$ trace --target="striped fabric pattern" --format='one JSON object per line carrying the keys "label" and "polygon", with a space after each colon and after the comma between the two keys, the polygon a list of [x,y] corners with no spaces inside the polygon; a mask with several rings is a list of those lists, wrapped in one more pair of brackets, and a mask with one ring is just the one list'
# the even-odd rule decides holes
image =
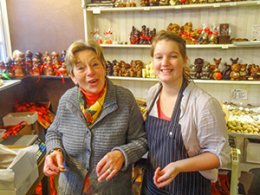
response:
{"label": "striped fabric pattern", "polygon": [[[163,120],[157,117],[149,115],[146,120],[146,125],[145,127],[147,132],[148,138],[149,153],[148,157],[149,161],[148,166],[146,173],[144,186],[144,190],[145,194],[150,195],[164,194],[179,195],[211,195],[210,181],[203,177],[199,172],[195,172],[181,173],[168,185],[160,189],[155,186],[153,182],[153,178],[154,172],[157,167],[161,167],[162,169],[169,164],[169,163],[188,158],[188,155],[184,145],[182,136],[181,131],[181,126],[179,122],[181,112],[180,108],[180,104],[183,96],[183,92],[187,85],[185,81],[184,81],[181,88],[176,102],[171,121]],[[152,106],[156,106],[155,101],[158,98],[154,98]]]}

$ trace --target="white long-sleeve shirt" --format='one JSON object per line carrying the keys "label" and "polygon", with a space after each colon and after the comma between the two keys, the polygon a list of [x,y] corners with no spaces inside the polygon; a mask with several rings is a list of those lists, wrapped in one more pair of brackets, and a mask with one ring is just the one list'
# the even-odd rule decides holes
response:
{"label": "white long-sleeve shirt", "polygon": [[[228,144],[228,138],[225,118],[225,114],[222,110],[220,103],[213,97],[201,89],[191,82],[185,89],[183,93],[183,97],[181,103],[181,110],[180,119],[181,131],[183,139],[184,144],[188,154],[190,157],[198,155],[205,152],[210,152],[214,154],[219,157],[220,163],[220,167],[230,161],[230,148]],[[152,102],[161,86],[162,84],[158,83],[150,88],[148,95],[147,103],[148,109],[150,109]],[[218,173],[217,169],[211,169],[213,170],[200,171],[201,174],[208,179],[215,181],[217,180]],[[151,110],[149,114],[153,116],[158,117],[157,104],[155,103]]]}

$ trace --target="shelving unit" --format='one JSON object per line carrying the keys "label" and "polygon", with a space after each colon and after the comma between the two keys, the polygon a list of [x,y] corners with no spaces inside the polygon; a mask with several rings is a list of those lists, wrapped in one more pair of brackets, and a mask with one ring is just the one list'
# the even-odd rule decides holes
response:
{"label": "shelving unit", "polygon": [[[242,43],[236,42],[238,43],[230,44],[208,44],[202,45],[204,44],[198,45],[200,44],[189,45],[185,46],[189,49],[221,49],[238,48],[251,48],[260,47],[260,41],[247,41],[249,42]],[[148,49],[152,46],[148,45],[128,44],[101,44],[101,47],[106,48],[148,48]]]}
{"label": "shelving unit", "polygon": [[[227,80],[204,80],[194,79],[196,80],[192,80],[196,83],[214,84],[230,84],[247,85],[260,85],[260,81],[249,81],[243,80],[239,81]],[[108,76],[110,79],[115,80],[121,80],[134,81],[138,81],[143,82],[141,81],[149,82],[147,81],[156,82],[160,81],[156,78],[148,78],[132,77],[128,77],[112,76]]]}
{"label": "shelving unit", "polygon": [[[231,35],[242,38],[246,38],[253,40],[252,27],[255,25],[260,25],[260,19],[259,15],[260,7],[260,1],[252,1],[230,2],[217,3],[197,4],[168,6],[132,7],[117,8],[111,7],[88,7],[84,0],[82,2],[85,21],[85,39],[91,38],[91,32],[97,28],[101,35],[111,27],[113,34],[113,39],[118,43],[128,43],[126,44],[101,44],[104,50],[105,56],[107,60],[123,60],[128,63],[132,60],[141,60],[147,64],[152,60],[149,53],[150,45],[133,45],[129,44],[129,37],[132,26],[140,29],[143,24],[150,28],[156,28],[157,30],[166,29],[169,23],[175,23],[182,25],[190,21],[193,23],[194,28],[198,28],[203,24],[212,24],[229,23],[232,31]],[[259,53],[260,45],[260,41],[250,41],[248,42],[236,42],[232,44],[198,45],[187,45],[189,59],[192,64],[195,59],[199,57],[204,59],[210,63],[213,63],[213,58],[222,58],[222,63],[231,63],[230,58],[234,59],[239,57],[241,63],[256,64],[260,64],[260,57]],[[257,96],[260,92],[258,81],[225,81],[199,80],[194,82],[222,101],[231,101],[231,91],[238,88],[248,91],[249,100],[241,100],[245,103],[250,103],[255,104],[259,103]],[[115,83],[123,85],[129,88],[136,95],[140,97],[145,97],[148,88],[153,85],[156,79],[142,79],[138,78],[110,77]]]}
{"label": "shelving unit", "polygon": [[21,80],[4,80],[4,84],[1,86],[0,87],[0,91],[2,91],[6,89],[10,88],[21,83]]}
{"label": "shelving unit", "polygon": [[[110,7],[87,7],[87,3],[83,0],[82,3],[84,11],[83,11],[85,19],[85,35],[86,39],[91,37],[91,32],[96,28],[98,28],[101,34],[109,28],[111,28],[115,40],[123,43],[128,42],[129,36],[132,26],[140,27],[145,24],[148,27],[156,27],[156,30],[165,29],[169,23],[175,23],[182,24],[193,19],[192,23],[198,28],[202,24],[210,24],[229,23],[231,24],[232,34],[242,38],[246,37],[253,40],[252,30],[252,26],[260,22],[257,16],[259,9],[260,1],[225,2],[221,3],[193,4],[187,5],[163,6],[118,8]],[[228,63],[230,57],[239,57],[245,63],[255,63],[259,62],[259,57],[255,48],[260,48],[260,41],[253,41],[252,42],[217,45],[187,45],[190,57],[192,62],[196,56],[202,57],[203,59],[205,55],[207,60],[212,61],[212,59],[207,59],[208,56],[221,57]],[[120,44],[104,45],[101,46],[105,49],[105,53],[108,60],[119,59],[129,60],[134,59],[140,59],[149,62],[149,51],[150,45],[140,45]],[[221,51],[215,49],[225,49],[225,52]]]}
{"label": "shelving unit", "polygon": [[[87,11],[92,12],[95,14],[99,14],[102,12],[109,12],[116,11],[114,12],[125,11],[149,11],[162,10],[189,9],[208,8],[219,8],[234,7],[238,7],[253,6],[260,5],[260,2],[258,1],[243,1],[241,2],[231,2],[215,3],[195,4],[182,5],[166,6],[158,6],[138,7],[125,7],[121,8],[111,7],[113,8],[107,7],[88,7],[87,10]],[[87,5],[84,0],[83,1],[83,5],[84,9]]]}

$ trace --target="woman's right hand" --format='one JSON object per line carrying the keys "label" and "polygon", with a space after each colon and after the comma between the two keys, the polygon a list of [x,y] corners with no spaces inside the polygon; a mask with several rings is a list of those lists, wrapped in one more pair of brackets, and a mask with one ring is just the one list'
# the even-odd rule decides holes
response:
{"label": "woman's right hand", "polygon": [[61,172],[64,172],[65,170],[64,166],[63,165],[63,155],[61,150],[59,149],[55,150],[54,150],[49,154],[45,157],[45,161],[43,169],[44,174],[47,176],[57,175]]}

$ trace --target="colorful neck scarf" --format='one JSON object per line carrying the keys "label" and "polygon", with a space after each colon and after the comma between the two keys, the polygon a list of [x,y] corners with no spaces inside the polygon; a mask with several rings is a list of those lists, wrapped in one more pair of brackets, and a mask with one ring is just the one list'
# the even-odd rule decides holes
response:
{"label": "colorful neck scarf", "polygon": [[94,95],[87,92],[83,89],[80,89],[78,93],[79,100],[80,106],[81,111],[84,116],[85,117],[88,128],[91,128],[94,123],[98,117],[102,109],[104,102],[106,94],[107,88],[106,84],[104,88],[98,95]]}

